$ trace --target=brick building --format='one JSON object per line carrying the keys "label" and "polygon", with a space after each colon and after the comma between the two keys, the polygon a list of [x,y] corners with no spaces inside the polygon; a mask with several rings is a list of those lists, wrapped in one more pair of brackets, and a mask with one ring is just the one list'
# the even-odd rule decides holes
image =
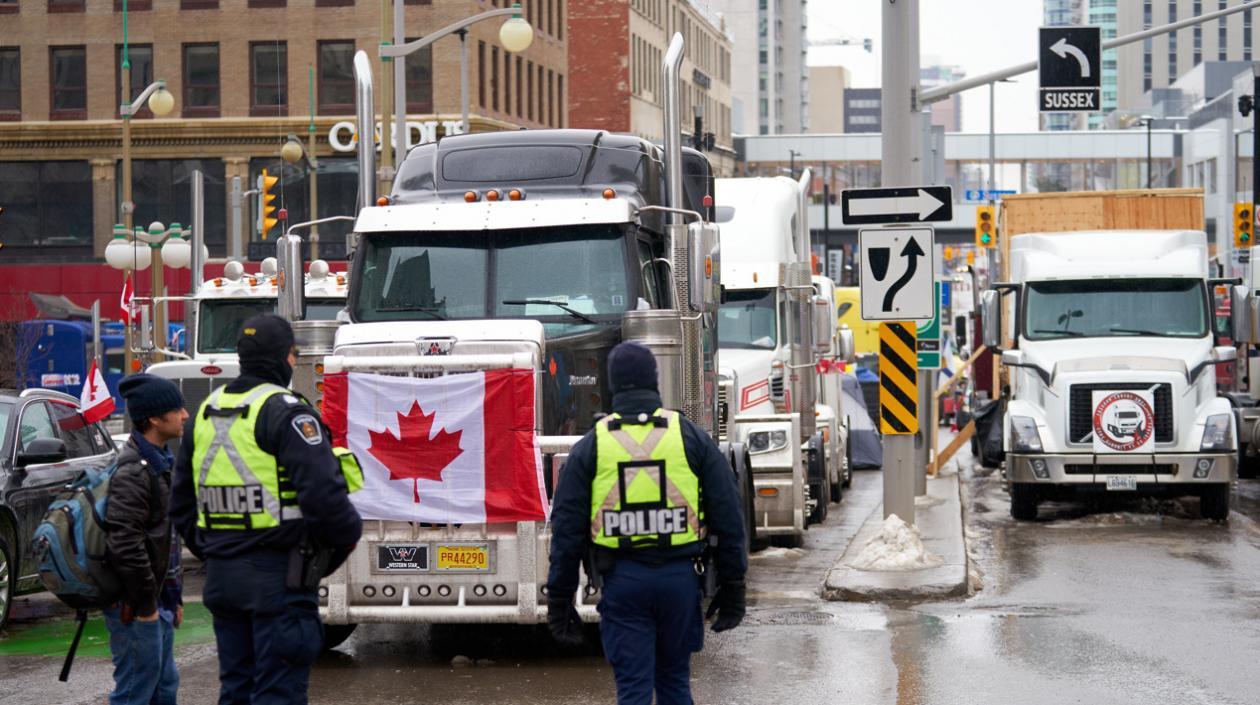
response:
{"label": "brick building", "polygon": [[680,97],[683,131],[689,139],[695,134],[698,117],[701,135],[712,133],[712,147],[704,146],[719,175],[731,175],[735,167],[731,136],[731,64],[732,40],[719,17],[709,13],[696,0],[585,0],[569,3],[567,28],[571,89],[568,94],[568,117],[573,127],[602,129],[633,134],[658,142],[663,139],[664,88],[661,84],[661,66],[671,37],[681,31],[686,43],[681,74],[683,81]]}
{"label": "brick building", "polygon": [[[201,169],[207,181],[206,237],[213,256],[224,255],[229,209],[227,193],[233,176],[251,184],[263,168],[283,176],[280,201],[292,222],[309,219],[307,171],[280,161],[279,150],[289,133],[306,140],[312,126],[317,141],[319,216],[353,214],[357,172],[350,143],[354,109],[353,54],[362,49],[371,55],[379,100],[382,0],[129,0],[127,18],[133,96],[154,80],[165,80],[176,101],[172,114],[156,120],[145,109],[132,121],[134,223],[190,221],[190,172]],[[99,258],[120,215],[122,0],[0,0],[0,204],[6,211],[0,218],[0,262],[86,262]],[[523,0],[524,14],[535,30],[533,45],[517,56],[500,47],[498,18],[472,25],[468,34],[471,131],[566,125],[567,65],[566,0]],[[416,142],[460,131],[459,37],[451,36],[407,58],[408,118]],[[509,4],[507,0],[405,0],[406,34],[410,40],[469,16]],[[326,241],[336,241],[337,228],[328,228]]]}

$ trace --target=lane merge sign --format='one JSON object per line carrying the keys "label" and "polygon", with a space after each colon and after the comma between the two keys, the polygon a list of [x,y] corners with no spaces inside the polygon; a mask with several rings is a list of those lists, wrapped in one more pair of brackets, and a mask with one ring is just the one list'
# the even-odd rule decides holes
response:
{"label": "lane merge sign", "polygon": [[846,225],[869,225],[911,223],[943,222],[952,220],[952,189],[948,186],[916,186],[900,188],[845,189],[841,192],[842,222]]}
{"label": "lane merge sign", "polygon": [[929,321],[935,316],[934,273],[934,232],[931,226],[891,228],[866,228],[859,230],[861,319],[869,321]]}
{"label": "lane merge sign", "polygon": [[1044,112],[1101,112],[1101,27],[1076,26],[1071,27],[1042,27],[1039,31],[1039,111]]}
{"label": "lane merge sign", "polygon": [[879,329],[880,342],[879,365],[880,389],[880,426],[882,434],[914,434],[918,432],[917,402],[918,398],[916,339],[916,325],[912,322],[897,321],[881,323]]}

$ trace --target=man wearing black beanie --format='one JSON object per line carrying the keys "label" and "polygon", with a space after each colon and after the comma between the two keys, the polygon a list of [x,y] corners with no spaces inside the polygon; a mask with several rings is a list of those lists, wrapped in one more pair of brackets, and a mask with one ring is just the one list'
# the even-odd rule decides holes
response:
{"label": "man wearing black beanie", "polygon": [[118,457],[118,467],[111,480],[104,521],[108,559],[124,587],[121,601],[103,610],[114,664],[115,687],[110,703],[152,703],[156,705],[175,705],[179,678],[173,657],[173,631],[182,622],[182,604],[178,565],[179,547],[173,536],[167,511],[173,460],[166,443],[180,437],[188,415],[180,389],[171,381],[148,374],[136,374],[123,379],[118,386],[134,429]]}
{"label": "man wearing black beanie", "polygon": [[718,615],[712,627],[716,633],[736,627],[744,617],[747,558],[743,518],[732,468],[712,439],[678,412],[664,409],[658,389],[656,360],[649,348],[629,341],[615,346],[607,360],[613,411],[573,447],[554,493],[548,591],[548,626],[556,640],[566,644],[582,642],[581,620],[575,606],[579,565],[593,543],[596,567],[604,582],[598,607],[601,637],[607,659],[613,667],[619,705],[651,705],[655,693],[657,705],[691,705],[689,679],[691,654],[702,649],[704,622],[701,611],[702,554],[708,534],[717,536],[716,565],[719,582],[708,616]]}
{"label": "man wearing black beanie", "polygon": [[310,668],[323,647],[317,592],[319,578],[336,567],[310,560],[334,548],[343,559],[362,534],[361,519],[348,498],[348,486],[321,419],[306,401],[287,388],[297,359],[293,330],[285,319],[268,314],[246,320],[237,343],[241,377],[212,393],[188,423],[176,466],[171,503],[171,516],[192,551],[206,560],[207,575],[203,599],[214,619],[220,669],[220,705],[306,703]]}

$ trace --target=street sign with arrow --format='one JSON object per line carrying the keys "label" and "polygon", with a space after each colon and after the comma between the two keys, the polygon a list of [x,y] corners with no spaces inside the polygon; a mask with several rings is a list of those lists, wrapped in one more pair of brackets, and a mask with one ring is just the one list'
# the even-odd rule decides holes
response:
{"label": "street sign with arrow", "polygon": [[1043,112],[1096,112],[1101,110],[1101,27],[1069,27],[1041,27],[1040,34],[1039,72],[1040,77],[1039,110]]}
{"label": "street sign with arrow", "polygon": [[943,222],[952,220],[952,189],[948,186],[917,186],[919,187],[848,189],[841,192],[842,222],[847,225],[863,225],[907,223]]}
{"label": "street sign with arrow", "polygon": [[861,306],[862,320],[881,321],[911,321],[930,320],[935,316],[934,273],[934,233],[931,227],[863,229],[859,231]]}

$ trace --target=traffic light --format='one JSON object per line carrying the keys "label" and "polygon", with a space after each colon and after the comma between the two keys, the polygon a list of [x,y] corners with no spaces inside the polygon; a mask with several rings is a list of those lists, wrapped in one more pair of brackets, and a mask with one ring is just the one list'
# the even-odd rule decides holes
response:
{"label": "traffic light", "polygon": [[1250,249],[1254,244],[1254,210],[1253,203],[1247,202],[1235,202],[1234,207],[1234,241],[1236,249]]}
{"label": "traffic light", "polygon": [[276,194],[271,192],[280,179],[278,177],[269,175],[267,170],[263,169],[258,179],[258,229],[262,240],[266,240],[269,232],[278,223],[278,219],[272,216],[276,209],[272,202],[276,199]]}
{"label": "traffic light", "polygon": [[976,210],[975,243],[979,247],[992,249],[996,244],[995,206],[978,206]]}

